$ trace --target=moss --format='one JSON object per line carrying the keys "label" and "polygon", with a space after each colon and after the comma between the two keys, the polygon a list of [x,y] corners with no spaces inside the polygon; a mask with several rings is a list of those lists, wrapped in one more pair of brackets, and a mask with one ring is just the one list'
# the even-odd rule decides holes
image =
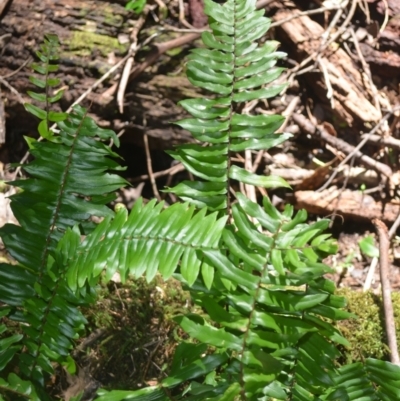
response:
{"label": "moss", "polygon": [[158,276],[153,282],[148,283],[142,278],[122,284],[109,283],[98,288],[98,299],[96,304],[82,310],[89,321],[88,329],[91,333],[97,329],[104,330],[104,336],[87,350],[90,359],[78,360],[78,364],[91,366],[91,375],[105,387],[109,389],[139,388],[149,381],[163,377],[162,371],[172,358],[177,342],[175,338],[177,326],[173,320],[174,316],[187,312],[191,307],[189,294],[181,288],[180,283],[172,279],[165,282]]}
{"label": "moss", "polygon": [[112,8],[106,8],[104,11],[104,23],[111,26],[117,27],[121,27],[123,24],[123,19],[122,15],[116,14]]}
{"label": "moss", "polygon": [[[389,351],[386,338],[382,298],[369,292],[365,293],[359,292],[349,289],[342,289],[337,292],[347,298],[348,304],[347,309],[358,316],[358,319],[349,319],[338,323],[339,328],[343,334],[352,345],[348,348],[343,350],[346,364],[368,357],[389,360]],[[397,341],[400,345],[400,293],[393,291],[392,296],[397,333]]]}
{"label": "moss", "polygon": [[101,35],[96,33],[91,32],[79,31],[73,31],[70,39],[65,42],[71,53],[72,51],[75,55],[84,56],[90,56],[95,49],[98,49],[105,58],[109,53],[113,52],[125,53],[128,49],[129,44],[125,44],[123,45],[119,43],[117,38],[113,38],[105,35]]}

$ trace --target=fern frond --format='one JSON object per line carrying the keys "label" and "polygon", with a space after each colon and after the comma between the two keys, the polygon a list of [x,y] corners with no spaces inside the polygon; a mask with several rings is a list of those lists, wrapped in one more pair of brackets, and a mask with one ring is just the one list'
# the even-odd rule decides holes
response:
{"label": "fern frond", "polygon": [[217,218],[215,213],[206,216],[206,209],[201,210],[196,213],[194,207],[186,204],[174,204],[163,211],[163,203],[156,204],[155,199],[144,206],[140,198],[135,204],[128,218],[126,210],[122,208],[112,221],[109,217],[98,225],[94,231],[86,237],[82,244],[73,250],[69,244],[79,243],[79,234],[71,230],[64,242],[69,249],[65,249],[64,256],[69,255],[67,278],[71,288],[83,287],[87,280],[91,282],[105,269],[105,280],[110,279],[117,270],[124,281],[128,275],[139,277],[144,274],[150,282],[158,272],[167,280],[178,268],[184,280],[191,285],[197,278],[200,273],[204,276],[212,274],[205,263],[200,252],[207,249],[217,249],[222,231],[226,222],[225,218]]}
{"label": "fern frond", "polygon": [[49,126],[50,122],[58,122],[67,119],[67,114],[50,110],[50,105],[60,100],[64,91],[60,89],[54,95],[50,96],[50,90],[60,84],[59,78],[52,78],[51,74],[57,72],[59,67],[56,62],[59,58],[59,48],[60,44],[57,35],[51,34],[44,34],[44,41],[41,45],[41,50],[35,52],[40,62],[34,62],[31,66],[35,72],[43,77],[43,79],[32,76],[29,78],[32,84],[44,91],[44,93],[29,91],[27,93],[32,99],[38,102],[44,103],[44,109],[29,103],[24,104],[26,110],[41,120],[38,127],[38,131],[41,136],[49,140],[53,137],[54,133],[50,131]]}
{"label": "fern frond", "polygon": [[8,250],[13,257],[31,271],[40,274],[45,272],[48,254],[53,250],[67,228],[80,223],[84,230],[93,226],[89,220],[92,216],[105,217],[114,214],[105,204],[116,197],[113,192],[122,186],[126,185],[126,181],[117,175],[107,173],[106,170],[121,170],[120,165],[110,158],[118,156],[110,148],[97,139],[113,139],[118,146],[118,139],[114,132],[97,127],[93,120],[87,117],[84,109],[77,105],[68,120],[59,123],[60,132],[56,142],[30,142],[30,152],[36,159],[24,167],[30,178],[9,183],[23,190],[12,197],[11,208],[20,225],[18,226],[8,224],[0,229],[0,234]]}
{"label": "fern frond", "polygon": [[105,204],[115,198],[114,191],[125,184],[125,180],[116,175],[108,173],[107,170],[121,170],[120,166],[113,160],[117,155],[100,141],[111,139],[118,145],[118,139],[112,131],[101,129],[87,116],[84,109],[77,106],[67,120],[58,123],[60,134],[49,142],[30,141],[30,152],[36,158],[24,168],[31,178],[10,183],[23,190],[12,197],[11,207],[20,226],[8,224],[0,229],[0,234],[8,251],[19,263],[14,265],[0,264],[0,302],[13,307],[7,315],[8,319],[21,322],[22,337],[14,342],[15,336],[6,337],[0,349],[0,358],[6,363],[16,356],[21,374],[43,385],[45,375],[53,372],[52,362],[62,362],[68,355],[79,332],[83,330],[86,321],[79,311],[77,306],[88,300],[89,294],[82,290],[81,295],[72,293],[65,280],[65,266],[57,260],[59,240],[70,226],[79,225],[81,230],[79,234],[86,234],[93,230],[92,216],[106,217],[114,214]]}
{"label": "fern frond", "polygon": [[[216,270],[214,283],[209,290],[199,284],[191,289],[194,301],[206,311],[208,316],[188,316],[180,318],[180,325],[190,336],[223,352],[229,350],[236,373],[230,383],[240,383],[237,393],[244,400],[261,399],[271,397],[281,400],[287,400],[290,394],[308,394],[301,399],[313,399],[332,387],[334,382],[330,374],[334,369],[334,361],[339,355],[334,343],[348,344],[329,321],[347,318],[349,314],[341,311],[345,300],[332,294],[334,287],[322,275],[331,269],[322,264],[318,256],[320,236],[329,221],[321,221],[310,226],[302,223],[307,217],[302,211],[293,217],[289,208],[281,214],[265,199],[265,210],[238,194],[239,203],[232,206],[234,225],[225,230],[223,238],[226,251],[212,250],[204,251],[206,262]],[[249,220],[248,214],[273,231],[269,237],[258,231],[256,226]],[[326,241],[324,251],[334,251],[333,243]]]}
{"label": "fern frond", "polygon": [[195,139],[206,144],[193,144],[180,146],[169,154],[182,163],[186,169],[199,178],[199,181],[186,181],[173,188],[167,190],[200,207],[207,206],[212,210],[229,210],[229,189],[231,180],[235,180],[248,184],[267,188],[285,186],[289,185],[279,177],[262,177],[231,163],[231,155],[235,152],[266,149],[276,146],[288,139],[291,135],[275,133],[284,121],[283,116],[273,115],[242,115],[237,110],[236,104],[253,100],[267,99],[276,95],[283,89],[284,85],[268,85],[281,74],[282,69],[275,66],[278,59],[285,55],[275,51],[279,43],[270,41],[259,46],[255,41],[263,36],[269,28],[271,22],[263,16],[263,11],[252,11],[254,1],[229,0],[222,5],[205,0],[205,13],[209,15],[212,32],[203,32],[202,39],[207,48],[194,49],[187,64],[187,75],[192,84],[212,92],[217,96],[212,99],[191,99],[180,102],[181,106],[194,117],[175,123],[191,132]]}
{"label": "fern frond", "polygon": [[359,362],[341,367],[334,379],[335,383],[335,388],[322,398],[327,401],[345,400],[346,401],[359,401],[363,400],[374,401],[389,401],[400,400],[400,367],[384,361],[368,358],[363,362]]}
{"label": "fern frond", "polygon": [[[23,380],[15,374],[11,373],[7,378],[7,381],[0,378],[0,401],[17,400],[42,401],[46,401],[44,399],[39,397],[31,383]],[[4,399],[2,395],[4,395]]]}

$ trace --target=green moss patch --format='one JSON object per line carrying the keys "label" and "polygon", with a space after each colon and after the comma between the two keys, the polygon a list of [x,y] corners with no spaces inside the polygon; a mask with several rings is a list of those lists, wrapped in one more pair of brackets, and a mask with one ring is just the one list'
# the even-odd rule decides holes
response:
{"label": "green moss patch", "polygon": [[[340,330],[350,343],[351,347],[343,350],[346,364],[368,357],[389,360],[389,351],[386,338],[382,298],[369,292],[363,293],[346,288],[338,291],[340,295],[346,296],[348,303],[347,309],[358,316],[358,319],[349,319],[338,323]],[[397,333],[397,341],[400,345],[400,293],[393,291],[392,296]]]}
{"label": "green moss patch", "polygon": [[164,283],[160,277],[148,284],[144,279],[133,280],[123,284],[109,283],[98,288],[98,299],[95,305],[82,310],[89,322],[88,333],[95,333],[100,331],[101,335],[87,348],[79,352],[78,364],[87,368],[95,379],[101,383],[102,387],[110,389],[134,389],[142,387],[150,383],[155,383],[165,376],[165,371],[173,355],[176,346],[180,341],[179,337],[182,333],[173,320],[174,316],[187,312],[191,305],[189,294],[181,289],[181,284],[172,279]]}
{"label": "green moss patch", "polygon": [[128,49],[129,44],[120,44],[117,38],[112,37],[91,32],[79,31],[73,31],[70,39],[65,41],[68,47],[69,51],[76,55],[83,56],[90,56],[95,49],[98,49],[102,55],[102,56],[106,57],[109,53],[114,52],[122,54],[126,52]]}

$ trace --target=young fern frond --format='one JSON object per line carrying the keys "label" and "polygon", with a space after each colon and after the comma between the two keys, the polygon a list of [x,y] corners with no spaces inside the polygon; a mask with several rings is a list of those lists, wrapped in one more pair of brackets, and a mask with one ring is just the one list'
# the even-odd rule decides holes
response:
{"label": "young fern frond", "polygon": [[271,22],[263,16],[263,11],[254,11],[254,1],[227,1],[224,6],[205,0],[205,13],[209,15],[211,32],[203,32],[202,39],[207,48],[193,49],[187,64],[187,76],[194,85],[209,90],[216,95],[212,98],[198,98],[181,101],[180,105],[194,117],[175,123],[190,131],[196,140],[205,144],[198,143],[183,145],[168,153],[183,164],[189,171],[201,180],[195,181],[185,181],[167,190],[200,207],[206,206],[211,210],[225,210],[229,215],[230,211],[229,191],[231,180],[266,188],[288,186],[286,182],[279,177],[267,177],[257,175],[231,163],[232,153],[247,150],[265,150],[278,145],[288,139],[291,135],[275,133],[285,119],[279,115],[244,115],[239,113],[238,104],[249,101],[266,99],[277,95],[286,85],[269,85],[282,73],[282,68],[275,66],[278,59],[284,57],[284,53],[275,51],[279,42],[269,41],[260,46],[255,41],[263,36],[269,28]]}
{"label": "young fern frond", "polygon": [[56,62],[59,58],[59,48],[60,44],[57,35],[51,34],[45,34],[44,41],[41,46],[41,50],[35,52],[40,62],[31,64],[31,66],[35,72],[43,76],[43,79],[32,76],[29,78],[32,84],[44,91],[44,93],[29,91],[27,93],[32,99],[44,104],[44,109],[29,103],[25,104],[25,109],[41,120],[38,127],[38,131],[42,138],[50,139],[54,134],[50,131],[50,122],[56,122],[66,120],[67,114],[50,110],[50,105],[60,100],[64,92],[61,88],[52,96],[50,96],[50,90],[60,84],[60,79],[51,77],[51,74],[57,72],[59,67]]}

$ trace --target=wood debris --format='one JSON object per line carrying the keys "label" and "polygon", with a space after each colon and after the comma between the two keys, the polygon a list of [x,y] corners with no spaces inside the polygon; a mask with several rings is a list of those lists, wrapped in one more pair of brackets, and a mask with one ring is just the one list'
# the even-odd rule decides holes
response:
{"label": "wood debris", "polygon": [[343,217],[345,221],[355,220],[356,221],[369,222],[375,219],[379,219],[383,221],[387,224],[392,224],[396,219],[400,211],[400,204],[396,203],[384,203],[380,201],[375,201],[373,197],[360,191],[345,190],[341,190],[336,187],[332,187],[322,192],[306,191],[295,191],[295,197],[296,207],[300,209],[304,208],[310,213],[326,216],[332,215],[334,213]]}

